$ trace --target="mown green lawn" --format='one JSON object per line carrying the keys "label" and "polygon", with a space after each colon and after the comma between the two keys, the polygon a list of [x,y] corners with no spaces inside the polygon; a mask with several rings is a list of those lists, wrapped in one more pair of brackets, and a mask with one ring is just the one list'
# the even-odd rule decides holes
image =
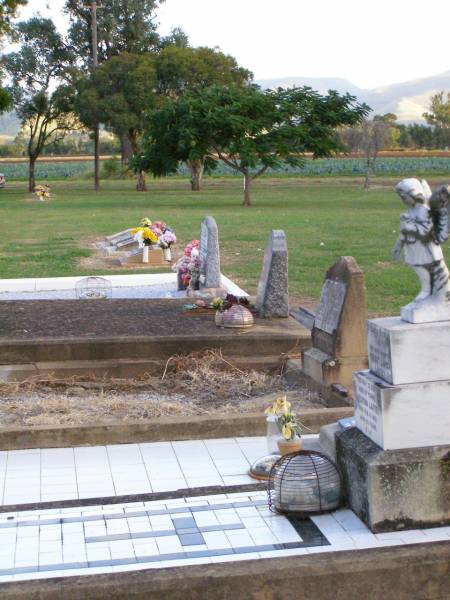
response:
{"label": "mown green lawn", "polygon": [[[299,179],[263,179],[255,183],[253,193],[253,206],[245,210],[241,205],[242,184],[236,179],[207,179],[203,192],[191,193],[185,179],[170,178],[162,181],[150,181],[148,193],[135,193],[132,181],[113,181],[104,183],[102,192],[94,194],[89,181],[53,182],[54,199],[41,204],[25,191],[23,183],[12,183],[0,193],[0,278],[64,276],[88,273],[77,265],[80,257],[89,256],[87,242],[108,234],[137,225],[143,216],[165,220],[174,227],[182,245],[198,235],[202,216],[212,214],[219,226],[223,265],[221,269],[251,293],[255,292],[262,264],[264,246],[271,229],[285,229],[289,247],[290,291],[296,304],[300,297],[318,298],[326,269],[341,255],[353,255],[366,274],[369,311],[373,314],[397,314],[400,306],[415,296],[417,285],[414,274],[408,267],[392,263],[390,252],[395,242],[402,205],[392,189],[393,181],[378,183],[368,194],[361,189],[361,180]],[[450,246],[447,242],[445,252],[450,260]],[[441,178],[434,183],[445,183]]]}

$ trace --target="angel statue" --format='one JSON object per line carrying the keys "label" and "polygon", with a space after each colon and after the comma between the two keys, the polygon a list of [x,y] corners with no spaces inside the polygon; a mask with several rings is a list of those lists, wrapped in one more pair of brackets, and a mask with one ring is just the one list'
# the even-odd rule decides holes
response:
{"label": "angel statue", "polygon": [[403,249],[405,262],[414,269],[420,281],[421,291],[411,303],[402,308],[401,316],[403,320],[413,323],[419,323],[450,320],[450,294],[449,271],[444,260],[441,244],[447,240],[449,235],[449,220],[448,207],[450,199],[450,186],[446,185],[432,192],[427,181],[410,178],[398,182],[395,190],[409,210],[400,217],[400,235],[393,251],[394,258],[399,261]]}

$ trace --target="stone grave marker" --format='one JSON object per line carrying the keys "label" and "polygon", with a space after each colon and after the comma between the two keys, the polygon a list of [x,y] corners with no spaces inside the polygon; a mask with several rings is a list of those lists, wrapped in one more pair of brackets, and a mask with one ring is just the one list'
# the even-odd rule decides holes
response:
{"label": "stone grave marker", "polygon": [[208,216],[203,219],[201,226],[200,246],[201,278],[202,285],[206,288],[220,288],[221,284],[221,277],[220,254],[218,231],[217,223],[213,217]]}
{"label": "stone grave marker", "polygon": [[313,347],[303,352],[303,372],[315,381],[326,386],[333,384],[340,384],[351,390],[353,371],[367,367],[367,315],[364,278],[363,273],[353,257],[343,256],[327,272],[312,330],[312,339]]}
{"label": "stone grave marker", "polygon": [[256,303],[256,309],[261,317],[266,318],[285,318],[289,316],[288,270],[288,254],[285,234],[283,230],[272,230],[267,244],[265,250],[263,266],[257,290]]}

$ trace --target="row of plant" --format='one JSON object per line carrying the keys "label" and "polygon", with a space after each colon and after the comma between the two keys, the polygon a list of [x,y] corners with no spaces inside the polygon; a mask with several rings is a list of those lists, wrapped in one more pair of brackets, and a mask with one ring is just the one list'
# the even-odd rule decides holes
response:
{"label": "row of plant", "polygon": [[[283,174],[311,176],[363,176],[366,172],[366,165],[364,159],[339,157],[326,159],[308,160],[302,168],[287,165],[281,170],[268,169],[267,174],[272,175],[278,175]],[[450,158],[442,157],[379,157],[375,163],[375,173],[381,175],[450,173]],[[40,161],[36,167],[36,176],[38,180],[76,179],[93,172],[93,163],[83,161],[70,161],[59,163]],[[5,164],[0,165],[0,172],[5,174],[7,181],[27,180],[28,165],[25,163]],[[215,175],[236,175],[236,171],[221,163],[215,171]],[[178,175],[188,176],[188,168],[183,165],[178,171]]]}

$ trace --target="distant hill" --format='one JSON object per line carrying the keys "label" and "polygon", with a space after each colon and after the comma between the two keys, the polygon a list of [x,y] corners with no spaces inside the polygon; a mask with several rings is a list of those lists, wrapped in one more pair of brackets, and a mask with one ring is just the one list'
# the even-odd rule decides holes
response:
{"label": "distant hill", "polygon": [[438,75],[377,88],[371,90],[359,88],[345,79],[333,78],[287,77],[276,79],[263,79],[256,82],[264,88],[301,86],[305,85],[309,86],[323,94],[332,89],[342,93],[348,92],[356,96],[358,100],[366,102],[376,114],[395,113],[401,122],[424,122],[422,115],[429,107],[430,96],[443,90],[450,91],[450,71]]}

